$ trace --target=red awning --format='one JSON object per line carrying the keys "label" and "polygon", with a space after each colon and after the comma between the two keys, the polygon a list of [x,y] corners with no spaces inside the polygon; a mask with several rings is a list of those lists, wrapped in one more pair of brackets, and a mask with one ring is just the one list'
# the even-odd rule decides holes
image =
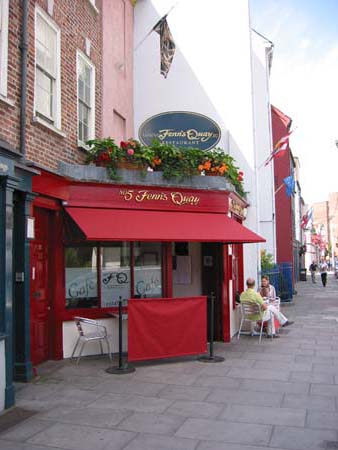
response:
{"label": "red awning", "polygon": [[186,241],[209,242],[248,243],[265,242],[265,239],[223,214],[211,213],[202,213],[155,211],[91,208],[69,207],[65,209],[83,232],[88,240],[103,241]]}

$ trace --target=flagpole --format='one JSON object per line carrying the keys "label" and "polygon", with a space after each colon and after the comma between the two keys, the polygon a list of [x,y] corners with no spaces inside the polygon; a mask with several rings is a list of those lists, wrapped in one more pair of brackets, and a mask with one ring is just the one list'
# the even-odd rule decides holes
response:
{"label": "flagpole", "polygon": [[280,185],[275,192],[275,195],[283,188],[284,184],[284,183]]}
{"label": "flagpole", "polygon": [[180,0],[176,2],[165,15],[161,17],[161,19],[157,22],[156,23],[146,35],[136,46],[134,49],[134,52],[143,44],[153,31],[156,26],[162,19],[167,17],[171,12],[178,4]]}

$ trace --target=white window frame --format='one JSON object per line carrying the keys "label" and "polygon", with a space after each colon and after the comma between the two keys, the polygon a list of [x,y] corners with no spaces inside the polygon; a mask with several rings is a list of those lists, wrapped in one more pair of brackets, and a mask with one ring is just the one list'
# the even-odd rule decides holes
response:
{"label": "white window frame", "polygon": [[9,15],[9,0],[0,0],[0,7],[1,11],[0,20],[2,20],[1,26],[0,43],[0,96],[6,98],[7,98],[7,90],[8,68],[8,37]]}
{"label": "white window frame", "polygon": [[79,50],[77,50],[77,63],[76,67],[77,79],[76,77],[77,83],[77,126],[78,146],[84,148],[88,148],[84,141],[80,140],[78,132],[79,118],[79,85],[78,81],[79,77],[79,62],[80,60],[88,66],[90,67],[92,76],[91,77],[91,90],[90,97],[91,107],[89,124],[88,135],[88,139],[95,139],[95,89],[96,85],[95,76],[95,66],[91,60],[82,52]]}
{"label": "white window frame", "polygon": [[[35,44],[34,48],[35,50],[35,75],[34,98],[34,117],[37,122],[44,123],[45,122],[47,126],[53,125],[56,129],[61,130],[61,34],[60,29],[54,22],[47,14],[44,10],[37,6],[36,5],[35,12]],[[53,124],[46,120],[46,121],[39,115],[37,115],[36,102],[36,95],[37,91],[36,82],[37,78],[36,73],[37,73],[36,62],[36,47],[37,25],[37,15],[43,20],[55,31],[56,35],[56,69],[55,92],[55,101],[54,99],[55,114],[53,118]]]}
{"label": "white window frame", "polygon": [[96,0],[88,0],[89,3],[97,15],[99,12],[99,11],[96,5]]}

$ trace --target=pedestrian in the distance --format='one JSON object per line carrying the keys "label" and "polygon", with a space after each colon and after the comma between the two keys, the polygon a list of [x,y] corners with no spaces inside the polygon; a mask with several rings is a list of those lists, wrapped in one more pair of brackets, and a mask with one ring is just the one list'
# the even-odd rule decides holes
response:
{"label": "pedestrian in the distance", "polygon": [[313,261],[310,266],[309,269],[310,270],[312,283],[316,283],[315,276],[317,269],[317,264]]}
{"label": "pedestrian in the distance", "polygon": [[328,267],[326,262],[323,258],[319,266],[320,271],[321,275],[321,280],[324,288],[326,286],[327,278],[327,273]]}

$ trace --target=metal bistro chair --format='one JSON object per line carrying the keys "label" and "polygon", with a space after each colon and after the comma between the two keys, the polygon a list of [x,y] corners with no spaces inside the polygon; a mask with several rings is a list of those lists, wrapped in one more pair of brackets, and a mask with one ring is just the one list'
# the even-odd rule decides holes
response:
{"label": "metal bistro chair", "polygon": [[[275,306],[279,313],[280,311],[280,305],[281,301],[280,297],[279,297],[275,296],[277,297],[266,299],[268,300],[268,304]],[[278,320],[274,317],[271,319],[275,321],[275,329],[277,334],[279,334],[280,328],[280,324]]]}
{"label": "metal bistro chair", "polygon": [[[253,323],[260,322],[259,343],[261,343],[263,329],[264,325],[268,322],[269,319],[265,320],[263,320],[263,316],[264,312],[261,309],[261,305],[250,302],[242,302],[240,303],[241,307],[241,321],[239,330],[237,338],[239,340],[242,328],[244,322],[248,322]],[[259,320],[253,320],[248,317],[253,316],[255,316],[260,315],[261,319]]]}
{"label": "metal bistro chair", "polygon": [[106,327],[99,324],[99,322],[94,320],[81,317],[74,317],[74,319],[79,335],[73,350],[71,357],[72,361],[74,359],[75,353],[80,343],[81,343],[79,354],[77,357],[77,364],[79,363],[85,344],[92,341],[98,341],[100,345],[101,354],[103,354],[103,350],[102,341],[105,341],[106,345],[107,345],[108,355],[112,362],[112,359],[109,341]]}

